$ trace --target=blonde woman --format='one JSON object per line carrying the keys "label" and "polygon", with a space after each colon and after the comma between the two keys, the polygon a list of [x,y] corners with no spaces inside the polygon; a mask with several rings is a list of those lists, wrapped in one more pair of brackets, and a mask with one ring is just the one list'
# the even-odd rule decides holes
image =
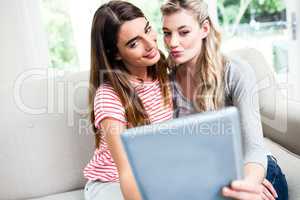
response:
{"label": "blonde woman", "polygon": [[259,112],[258,96],[253,96],[256,86],[255,75],[250,66],[240,61],[226,58],[220,51],[221,41],[221,35],[214,26],[209,16],[206,3],[202,0],[168,0],[161,8],[163,16],[163,22],[164,42],[170,53],[169,57],[171,61],[172,69],[171,75],[173,99],[175,118],[197,112],[212,111],[220,109],[226,106],[233,105],[237,107],[240,112],[242,128],[242,135],[244,151],[244,179],[233,181],[231,185],[222,188],[222,194],[226,197],[237,199],[276,199],[285,200],[288,198],[287,185],[285,178],[276,162],[276,159],[267,152],[263,143],[263,136]]}
{"label": "blonde woman", "polygon": [[90,111],[92,124],[94,124],[96,145],[94,154],[90,161],[84,169],[84,175],[88,181],[85,187],[84,193],[86,200],[119,200],[123,199],[134,200],[141,199],[127,159],[120,140],[120,134],[127,128],[147,124],[160,122],[173,118],[172,103],[168,86],[167,66],[157,47],[156,38],[156,34],[140,9],[130,3],[123,1],[111,1],[102,5],[95,13],[92,25],[91,36],[91,60],[90,83]]}

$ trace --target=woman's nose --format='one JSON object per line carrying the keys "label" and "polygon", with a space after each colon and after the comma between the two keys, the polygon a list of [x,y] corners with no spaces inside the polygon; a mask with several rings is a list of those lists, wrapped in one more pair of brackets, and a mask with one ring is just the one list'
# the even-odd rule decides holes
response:
{"label": "woman's nose", "polygon": [[172,48],[177,47],[179,44],[179,40],[177,35],[176,34],[172,34],[170,37],[170,42],[169,46]]}
{"label": "woman's nose", "polygon": [[147,51],[148,51],[155,47],[156,45],[156,37],[146,36],[145,39],[145,47]]}

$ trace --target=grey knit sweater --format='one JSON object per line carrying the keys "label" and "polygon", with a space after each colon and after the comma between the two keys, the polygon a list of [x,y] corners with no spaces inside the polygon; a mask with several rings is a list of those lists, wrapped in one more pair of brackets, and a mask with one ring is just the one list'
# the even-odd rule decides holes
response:
{"label": "grey knit sweater", "polygon": [[[246,63],[236,59],[230,59],[230,61],[226,64],[224,77],[225,79],[225,106],[234,106],[238,108],[240,116],[242,136],[244,163],[257,163],[262,165],[267,170],[267,152],[264,146],[262,128],[259,110],[259,106],[256,82],[255,74],[251,66]],[[197,112],[192,101],[188,100],[183,94],[180,86],[176,82],[176,72],[174,69],[170,75],[172,86],[173,100],[175,105],[174,117],[180,117]]]}

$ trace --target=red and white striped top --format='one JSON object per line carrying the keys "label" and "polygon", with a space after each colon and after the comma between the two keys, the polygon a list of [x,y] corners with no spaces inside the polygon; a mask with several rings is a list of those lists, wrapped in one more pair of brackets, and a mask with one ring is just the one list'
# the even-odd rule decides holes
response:
{"label": "red and white striped top", "polygon": [[[136,91],[141,100],[148,115],[151,123],[155,123],[162,122],[166,120],[172,119],[173,115],[172,102],[166,106],[164,106],[162,93],[160,87],[159,80],[149,81],[145,81],[142,83],[135,80],[131,80],[131,82],[136,89]],[[112,118],[120,121],[127,125],[127,121],[125,115],[125,110],[121,103],[120,99],[110,84],[103,84],[97,89],[94,101],[95,123],[95,127],[99,129],[101,121],[106,118]],[[118,182],[119,178],[116,166],[113,160],[105,139],[106,138],[102,134],[100,146],[94,151],[94,155],[83,171],[85,177],[89,180],[99,180],[103,182]]]}

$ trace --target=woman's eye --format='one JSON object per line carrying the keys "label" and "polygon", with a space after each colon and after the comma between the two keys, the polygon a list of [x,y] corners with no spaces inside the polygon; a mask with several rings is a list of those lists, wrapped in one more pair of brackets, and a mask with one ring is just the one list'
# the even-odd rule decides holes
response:
{"label": "woman's eye", "polygon": [[190,33],[190,31],[181,31],[180,34],[182,36],[184,36]]}
{"label": "woman's eye", "polygon": [[135,48],[138,44],[136,40],[135,42],[131,42],[129,45],[129,48]]}
{"label": "woman's eye", "polygon": [[165,37],[170,36],[172,34],[170,32],[166,32],[164,31],[163,33]]}

